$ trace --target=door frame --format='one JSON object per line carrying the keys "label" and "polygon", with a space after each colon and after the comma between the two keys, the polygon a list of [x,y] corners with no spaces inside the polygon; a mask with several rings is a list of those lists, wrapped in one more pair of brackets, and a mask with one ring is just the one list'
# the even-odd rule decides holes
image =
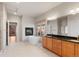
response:
{"label": "door frame", "polygon": [[[16,25],[16,37],[15,42],[17,42],[17,22],[10,22],[9,20],[8,24],[9,22],[8,29],[8,36],[9,38],[10,36],[9,31],[10,27],[9,29],[10,23],[15,23]],[[10,39],[8,38],[8,43],[9,45],[10,43]]]}
{"label": "door frame", "polygon": [[9,23],[10,22],[6,21],[6,46],[10,45],[9,44]]}

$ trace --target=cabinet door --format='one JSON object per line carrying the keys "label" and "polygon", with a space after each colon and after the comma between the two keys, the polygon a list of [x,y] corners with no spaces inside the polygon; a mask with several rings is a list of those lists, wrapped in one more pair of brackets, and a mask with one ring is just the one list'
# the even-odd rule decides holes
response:
{"label": "cabinet door", "polygon": [[56,46],[57,46],[56,43],[56,39],[53,39],[53,47],[52,51],[56,53],[56,49],[57,51]]}
{"label": "cabinet door", "polygon": [[57,52],[56,53],[61,56],[61,40],[56,40],[56,46]]}
{"label": "cabinet door", "polygon": [[74,55],[74,43],[70,42],[62,41],[62,56],[67,57],[73,57]]}
{"label": "cabinet door", "polygon": [[61,40],[55,39],[53,39],[53,50],[52,51],[61,56]]}
{"label": "cabinet door", "polygon": [[47,38],[47,48],[50,50],[52,50],[52,38]]}
{"label": "cabinet door", "polygon": [[42,39],[42,44],[44,48],[47,48],[47,39],[48,38],[44,37]]}
{"label": "cabinet door", "polygon": [[79,44],[75,44],[75,56],[78,57],[79,57]]}

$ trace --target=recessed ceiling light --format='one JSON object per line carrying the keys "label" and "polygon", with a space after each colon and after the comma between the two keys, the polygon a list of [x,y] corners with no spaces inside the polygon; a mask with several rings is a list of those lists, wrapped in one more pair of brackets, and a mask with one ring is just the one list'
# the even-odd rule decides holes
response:
{"label": "recessed ceiling light", "polygon": [[57,18],[57,16],[51,16],[53,17],[48,17],[47,20],[56,20]]}
{"label": "recessed ceiling light", "polygon": [[76,11],[72,10],[70,10],[70,14],[76,14]]}

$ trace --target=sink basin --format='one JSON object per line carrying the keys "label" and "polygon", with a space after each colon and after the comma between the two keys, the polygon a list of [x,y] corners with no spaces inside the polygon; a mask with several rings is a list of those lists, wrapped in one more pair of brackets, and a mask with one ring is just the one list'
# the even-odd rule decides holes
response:
{"label": "sink basin", "polygon": [[68,41],[79,42],[79,40],[70,40]]}

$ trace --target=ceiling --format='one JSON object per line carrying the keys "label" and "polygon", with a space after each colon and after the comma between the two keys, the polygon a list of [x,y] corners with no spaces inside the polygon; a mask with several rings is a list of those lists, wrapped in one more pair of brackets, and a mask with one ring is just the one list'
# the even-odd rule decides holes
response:
{"label": "ceiling", "polygon": [[40,15],[55,7],[60,4],[62,3],[60,2],[22,2],[18,3],[14,2],[5,2],[5,3],[7,7],[7,9],[9,13],[13,13],[17,11],[18,16],[19,15],[23,15],[31,17],[35,17]]}

